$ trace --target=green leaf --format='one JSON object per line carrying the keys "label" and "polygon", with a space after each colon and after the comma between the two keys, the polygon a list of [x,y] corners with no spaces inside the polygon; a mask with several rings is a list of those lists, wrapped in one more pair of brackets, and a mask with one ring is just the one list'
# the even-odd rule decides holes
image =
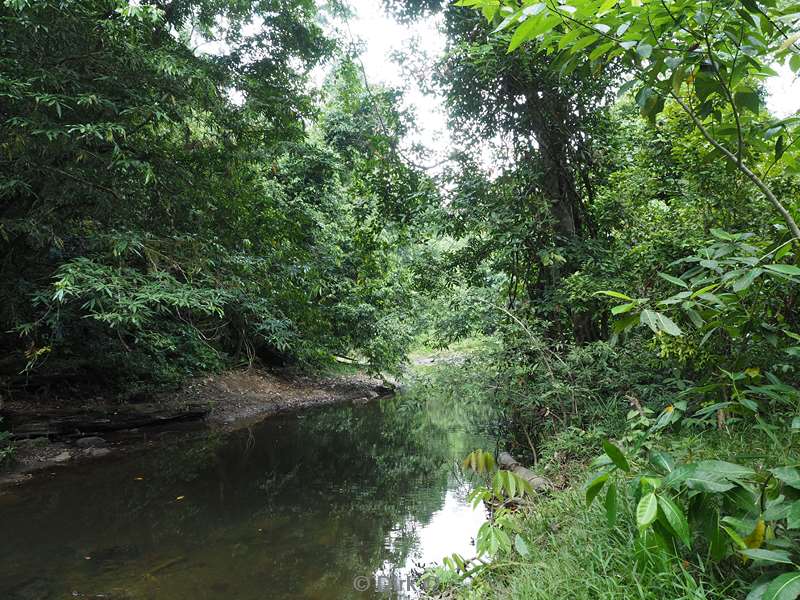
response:
{"label": "green leaf", "polygon": [[771,580],[761,581],[760,577],[753,585],[750,592],[744,600],[762,600],[768,586]]}
{"label": "green leaf", "polygon": [[697,329],[701,329],[705,325],[705,321],[702,317],[695,309],[691,308],[684,307],[684,311]]}
{"label": "green leaf", "polygon": [[704,102],[708,97],[715,93],[720,93],[723,89],[717,79],[711,75],[704,73],[702,70],[696,77],[694,83],[696,93],[699,99]]}
{"label": "green leaf", "polygon": [[630,472],[630,466],[623,452],[616,446],[608,440],[603,440],[603,448],[605,452],[616,466],[620,469],[626,472]]}
{"label": "green leaf", "polygon": [[668,317],[661,313],[648,309],[644,309],[640,316],[640,323],[645,324],[656,333],[664,332],[672,336],[681,336],[682,332],[678,325]]}
{"label": "green leaf", "polygon": [[793,488],[800,489],[800,471],[794,467],[782,467],[771,469],[772,474],[778,479]]}
{"label": "green leaf", "polygon": [[638,314],[634,314],[615,321],[612,326],[614,333],[618,334],[627,331],[636,325],[640,323],[640,317]]}
{"label": "green leaf", "polygon": [[795,600],[800,594],[800,571],[795,571],[790,573],[786,573],[777,577],[770,584],[764,594],[763,600]]}
{"label": "green leaf", "polygon": [[778,273],[791,276],[800,276],[800,267],[792,265],[782,264],[772,264],[764,266],[765,268]]}
{"label": "green leaf", "polygon": [[698,471],[713,473],[731,480],[750,479],[756,475],[755,471],[751,468],[724,461],[707,460],[696,463]]}
{"label": "green leaf", "polygon": [[523,538],[518,534],[516,534],[514,542],[514,547],[519,554],[524,557],[528,557],[530,554],[530,550],[527,544]]}
{"label": "green leaf", "polygon": [[727,541],[720,526],[719,512],[717,508],[711,504],[708,498],[703,498],[700,503],[694,515],[699,518],[702,527],[702,531],[709,544],[709,551],[711,556],[714,561],[719,561],[723,559],[727,552]]}
{"label": "green leaf", "polygon": [[736,484],[729,481],[723,476],[716,472],[699,469],[697,464],[686,464],[675,468],[671,473],[664,478],[663,483],[664,487],[671,488],[676,488],[683,484],[690,489],[707,492],[724,492],[735,488]]}
{"label": "green leaf", "polygon": [[785,551],[781,551],[762,549],[744,549],[739,552],[745,556],[754,560],[758,560],[775,563],[786,564],[793,564],[789,553]]}
{"label": "green leaf", "polygon": [[732,234],[722,229],[718,228],[712,228],[710,231],[711,234],[718,239],[726,241],[732,241],[736,238]]}
{"label": "green leaf", "polygon": [[618,498],[616,485],[612,482],[609,486],[607,490],[604,503],[606,511],[606,515],[609,526],[612,527],[616,524],[618,508]]}
{"label": "green leaf", "polygon": [[744,108],[755,114],[759,113],[760,99],[757,93],[747,88],[741,88],[734,93],[734,102],[739,109]]}
{"label": "green leaf", "polygon": [[796,501],[792,503],[787,516],[787,529],[800,529],[800,500],[796,500]]}
{"label": "green leaf", "polygon": [[599,475],[589,482],[586,488],[586,499],[587,507],[590,506],[599,493],[609,477],[609,472],[606,472]]}
{"label": "green leaf", "polygon": [[604,0],[603,4],[600,7],[597,14],[601,16],[607,12],[613,7],[617,4],[618,0]]}
{"label": "green leaf", "polygon": [[776,141],[775,148],[775,161],[779,160],[783,155],[785,150],[784,143],[784,135],[780,135]]}
{"label": "green leaf", "polygon": [[660,451],[654,450],[650,452],[649,461],[653,466],[667,474],[671,473],[674,469],[674,461],[670,455]]}
{"label": "green leaf", "polygon": [[508,53],[512,52],[524,42],[531,40],[544,33],[561,20],[555,15],[542,15],[538,17],[531,16],[518,26],[512,38],[508,48]]}
{"label": "green leaf", "polygon": [[658,504],[671,529],[677,536],[687,547],[691,547],[691,540],[688,521],[684,513],[678,505],[671,499],[661,494],[658,498]]}
{"label": "green leaf", "polygon": [[747,549],[747,545],[737,531],[732,527],[724,523],[720,523],[720,528],[726,532],[730,538],[739,549]]}
{"label": "green leaf", "polygon": [[639,43],[636,50],[637,54],[644,59],[648,59],[652,54],[653,48],[650,44],[643,43]]}
{"label": "green leaf", "polygon": [[689,287],[687,283],[681,279],[664,273],[658,273],[658,276],[667,281],[674,284],[689,290]]}
{"label": "green leaf", "polygon": [[507,51],[510,53],[512,52],[531,37],[531,33],[535,30],[539,23],[539,20],[531,16],[520,24],[516,29],[512,37]]}
{"label": "green leaf", "polygon": [[595,296],[600,295],[604,295],[615,298],[623,300],[630,302],[634,302],[634,299],[628,296],[618,292],[606,290],[602,290],[594,293]]}
{"label": "green leaf", "polygon": [[599,58],[607,53],[616,46],[616,42],[607,42],[596,47],[589,55],[589,60],[593,61]]}
{"label": "green leaf", "polygon": [[623,314],[628,312],[638,305],[634,302],[616,306],[611,309],[611,314],[616,315]]}
{"label": "green leaf", "polygon": [[742,291],[750,287],[757,278],[764,272],[763,269],[758,268],[756,269],[752,269],[743,276],[735,281],[732,287],[733,291],[736,292]]}
{"label": "green leaf", "polygon": [[655,521],[658,511],[658,501],[654,492],[650,492],[642,497],[639,502],[636,509],[636,520],[638,528],[646,528]]}

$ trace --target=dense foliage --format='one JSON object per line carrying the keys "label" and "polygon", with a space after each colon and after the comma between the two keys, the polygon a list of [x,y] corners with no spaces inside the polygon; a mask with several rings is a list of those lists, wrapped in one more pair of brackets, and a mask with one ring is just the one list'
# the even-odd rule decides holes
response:
{"label": "dense foliage", "polygon": [[[656,597],[664,576],[684,581],[674,597],[709,597],[794,598],[799,594],[795,454],[787,444],[797,424],[800,374],[796,301],[800,282],[797,184],[794,148],[797,116],[775,117],[765,108],[763,84],[778,62],[797,72],[797,7],[773,3],[694,2],[562,2],[463,0],[446,9],[445,23],[470,20],[481,34],[458,35],[449,27],[448,86],[453,125],[469,136],[514,149],[508,162],[496,160],[486,172],[457,173],[448,208],[452,236],[470,240],[442,263],[457,266],[473,288],[493,289],[493,326],[503,343],[494,357],[493,395],[507,411],[509,431],[519,451],[564,483],[563,469],[589,475],[585,493],[589,505],[599,496],[617,541],[607,540],[603,553],[626,547],[640,597]],[[489,570],[482,561],[450,564],[457,573],[482,576],[466,593],[504,593],[526,575],[512,562],[535,555],[519,521],[502,517],[479,535],[478,545],[496,558]],[[575,102],[564,121],[568,152],[558,155],[561,182],[571,181],[573,227],[565,227],[558,194],[535,181],[550,170],[552,135],[521,116],[527,108],[542,113],[541,100],[562,94],[561,106]],[[759,437],[761,450],[754,455],[740,442],[716,448],[715,430]],[[631,581],[604,589],[605,597],[628,597]],[[549,597],[546,585],[531,584],[521,597]],[[565,465],[590,459],[592,447],[601,457],[581,469]],[[513,87],[529,78],[532,94]],[[514,81],[497,85],[506,68]],[[544,118],[553,127],[561,121],[555,113]],[[478,10],[466,17],[459,6]],[[507,568],[495,561],[507,556]]]}
{"label": "dense foliage", "polygon": [[[108,379],[171,381],[232,363],[255,360],[320,364],[337,355],[361,354],[376,369],[396,366],[410,338],[407,252],[415,240],[415,221],[436,193],[426,178],[400,162],[392,151],[407,125],[391,90],[369,95],[348,59],[321,29],[317,6],[310,0],[205,1],[131,4],[116,0],[53,2],[6,1],[0,6],[2,78],[0,247],[3,255],[0,289],[0,368],[13,387],[33,377],[81,380],[106,370]],[[342,62],[319,96],[309,89],[308,72],[323,63]]]}

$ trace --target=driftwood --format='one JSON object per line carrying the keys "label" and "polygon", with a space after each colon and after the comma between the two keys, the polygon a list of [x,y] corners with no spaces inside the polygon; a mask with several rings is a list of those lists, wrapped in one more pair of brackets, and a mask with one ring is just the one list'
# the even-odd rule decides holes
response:
{"label": "driftwood", "polygon": [[210,411],[210,405],[194,404],[178,407],[167,407],[156,404],[143,404],[132,408],[126,407],[110,411],[69,411],[53,409],[36,411],[36,413],[4,411],[2,415],[12,434],[12,438],[19,439],[46,437],[53,439],[64,439],[89,436],[130,429],[137,429],[173,423],[192,421],[204,419]]}
{"label": "driftwood", "polygon": [[498,464],[500,468],[508,470],[512,472],[519,477],[527,481],[535,492],[540,492],[553,488],[550,481],[537,475],[527,468],[521,465],[513,456],[506,452],[501,452],[498,457]]}

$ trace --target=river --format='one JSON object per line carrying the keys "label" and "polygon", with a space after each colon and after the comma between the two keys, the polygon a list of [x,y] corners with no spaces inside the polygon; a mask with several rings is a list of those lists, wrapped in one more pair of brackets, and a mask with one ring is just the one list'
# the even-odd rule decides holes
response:
{"label": "river", "polygon": [[474,510],[465,501],[468,488],[453,465],[475,447],[493,449],[495,442],[486,432],[492,414],[487,407],[468,405],[445,394],[427,395],[424,388],[369,404],[337,406],[269,419],[251,428],[226,434],[210,433],[169,436],[155,449],[59,469],[0,496],[0,598],[7,600],[64,600],[77,597],[140,600],[237,600],[383,598],[416,596],[413,574],[421,567],[454,552],[473,557],[472,539],[485,516],[481,508]]}

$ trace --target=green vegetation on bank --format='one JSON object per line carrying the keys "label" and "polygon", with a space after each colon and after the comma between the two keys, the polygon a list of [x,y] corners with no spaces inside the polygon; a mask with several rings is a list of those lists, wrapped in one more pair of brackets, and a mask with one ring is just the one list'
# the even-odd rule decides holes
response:
{"label": "green vegetation on bank", "polygon": [[[599,390],[584,392],[589,405],[604,399],[602,412],[583,412],[582,420],[566,427],[556,423],[536,442],[536,473],[552,482],[553,489],[531,496],[501,524],[510,546],[485,553],[480,561],[468,555],[429,570],[423,578],[430,597],[487,598],[632,598],[651,599],[746,598],[754,583],[776,574],[774,566],[762,561],[744,561],[737,552],[728,552],[722,560],[713,560],[704,522],[691,518],[692,546],[670,546],[658,563],[653,552],[642,545],[642,533],[636,524],[637,503],[633,499],[640,481],[635,476],[617,486],[618,502],[614,524],[610,524],[604,492],[587,507],[587,485],[597,476],[597,459],[609,439],[629,448],[656,424],[659,415],[645,407],[628,411],[627,384],[602,380],[611,362],[617,374],[637,376],[636,363],[625,362],[624,350],[599,346],[598,361],[584,363],[582,376],[601,382]],[[766,430],[757,424],[734,421],[723,431],[700,420],[688,419],[679,426],[647,437],[647,452],[640,458],[630,458],[633,472],[644,468],[651,455],[667,456],[673,465],[711,461],[721,466],[733,464],[761,473],[774,465],[800,464],[800,453],[791,430]],[[459,365],[444,363],[424,370],[430,380],[428,393],[460,397],[464,403],[484,404],[489,399],[503,410],[496,433],[505,448],[532,465],[534,460],[524,434],[515,442],[514,431],[521,423],[514,415],[514,399],[519,389],[516,383],[497,374],[498,346],[485,340]],[[755,528],[760,515],[747,497],[730,486],[718,507],[733,514],[738,508],[741,519],[729,519],[732,527],[742,528],[742,539]],[[791,505],[783,494],[771,493],[766,499],[765,547],[787,533],[785,526]],[[708,482],[707,493],[726,481],[724,473]],[[457,561],[464,559],[470,578],[466,582]],[[783,490],[790,498],[798,495],[790,488]],[[781,488],[774,479],[771,486],[774,492]],[[670,560],[674,551],[679,560]]]}
{"label": "green vegetation on bank", "polygon": [[[102,373],[104,383],[125,393],[177,383],[189,376],[255,361],[311,367],[329,364],[334,356],[358,353],[375,369],[393,369],[405,353],[414,323],[413,269],[418,241],[424,237],[422,216],[436,201],[435,187],[424,174],[402,162],[394,149],[411,124],[395,89],[367,89],[343,42],[323,31],[320,8],[311,0],[129,2],[116,0],[21,2],[0,2],[0,149],[0,376],[10,392],[47,385],[64,392],[64,383],[78,386]],[[321,90],[310,89],[309,73],[325,66],[329,74]],[[345,9],[333,3],[332,15]]]}
{"label": "green vegetation on bank", "polygon": [[[800,117],[771,114],[764,89],[778,70],[800,73],[800,6],[781,1],[687,0],[384,0],[385,8],[404,22],[435,16],[447,41],[444,54],[427,59],[410,49],[399,57],[408,76],[442,98],[453,144],[440,169],[424,169],[425,150],[404,147],[414,122],[400,91],[369,85],[350,40],[323,24],[351,18],[346,3],[305,0],[42,1],[6,0],[0,3],[0,257],[0,375],[5,393],[70,389],[103,374],[103,385],[128,394],[179,383],[192,375],[255,362],[317,368],[342,360],[367,364],[373,372],[399,372],[415,340],[441,352],[434,364],[419,364],[424,387],[465,403],[491,404],[505,448],[553,482],[553,489],[538,495],[497,467],[490,448],[471,453],[464,470],[476,479],[474,498],[490,507],[491,519],[477,534],[476,557],[454,557],[425,576],[434,594],[506,598],[722,598],[791,600],[800,596],[800,473],[795,438],[800,427]],[[310,84],[317,68],[328,73],[319,90]]]}
{"label": "green vegetation on bank", "polygon": [[[436,320],[442,339],[457,339],[469,330],[495,333],[498,348],[487,356],[482,388],[503,410],[508,449],[552,477],[556,490],[514,511],[519,482],[508,485],[482,453],[470,455],[466,470],[474,473],[490,508],[491,524],[477,532],[477,557],[454,557],[433,574],[467,597],[714,597],[784,599],[800,596],[800,484],[794,440],[800,406],[800,367],[798,183],[798,117],[769,114],[763,88],[779,64],[795,73],[800,68],[797,6],[782,2],[626,1],[461,0],[441,9],[449,46],[432,76],[447,101],[452,129],[464,146],[477,140],[496,149],[496,162],[482,172],[478,155],[465,150],[452,170],[447,195],[448,235],[460,242],[441,257],[442,273],[452,292],[449,312]],[[405,19],[439,10],[436,2],[416,1],[399,11]],[[498,490],[511,499],[499,504]]]}

